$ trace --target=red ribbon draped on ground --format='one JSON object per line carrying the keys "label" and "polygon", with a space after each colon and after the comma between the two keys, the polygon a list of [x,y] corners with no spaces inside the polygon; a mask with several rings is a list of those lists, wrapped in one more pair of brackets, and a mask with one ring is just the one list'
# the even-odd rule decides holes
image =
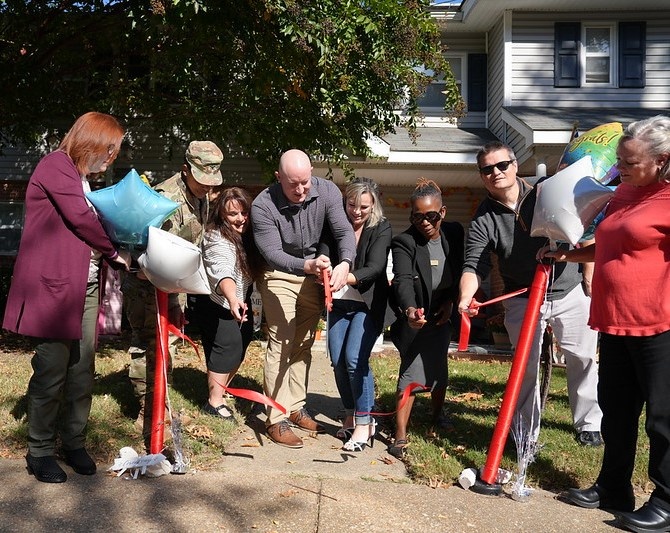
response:
{"label": "red ribbon draped on ground", "polygon": [[[471,321],[470,316],[466,313],[461,313],[461,326],[457,351],[467,351],[471,329]],[[528,288],[524,288],[483,302],[478,302],[473,298],[470,303],[469,308],[472,309],[476,309],[514,297],[524,293],[528,291]]]}

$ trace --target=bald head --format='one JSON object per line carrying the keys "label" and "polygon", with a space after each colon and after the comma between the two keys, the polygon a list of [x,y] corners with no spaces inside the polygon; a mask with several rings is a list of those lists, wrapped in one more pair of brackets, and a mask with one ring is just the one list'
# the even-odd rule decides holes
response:
{"label": "bald head", "polygon": [[302,150],[292,149],[284,153],[280,158],[278,170],[275,175],[282,188],[283,193],[290,202],[295,204],[302,203],[306,198],[311,187],[312,167],[309,157]]}
{"label": "bald head", "polygon": [[306,153],[297,149],[291,149],[282,154],[279,163],[279,167],[278,172],[286,174],[291,174],[309,169],[310,175],[312,168],[310,160]]}

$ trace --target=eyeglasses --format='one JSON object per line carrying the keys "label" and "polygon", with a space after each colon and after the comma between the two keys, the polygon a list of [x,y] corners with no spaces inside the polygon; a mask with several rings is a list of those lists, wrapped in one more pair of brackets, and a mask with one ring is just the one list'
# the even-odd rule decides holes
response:
{"label": "eyeglasses", "polygon": [[484,167],[479,168],[480,173],[484,175],[488,175],[492,174],[495,168],[501,171],[505,172],[514,161],[515,163],[515,159],[505,161],[501,161],[493,165],[488,165]]}
{"label": "eyeglasses", "polygon": [[412,213],[410,216],[410,221],[415,224],[418,224],[426,220],[430,223],[434,224],[439,221],[442,217],[440,213],[436,211],[430,211],[425,213]]}

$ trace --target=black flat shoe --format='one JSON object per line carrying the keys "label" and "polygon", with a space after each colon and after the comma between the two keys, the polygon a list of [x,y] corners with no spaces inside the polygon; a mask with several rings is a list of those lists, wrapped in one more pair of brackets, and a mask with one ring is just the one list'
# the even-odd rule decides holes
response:
{"label": "black flat shoe", "polygon": [[217,407],[212,406],[208,400],[202,408],[203,412],[230,422],[235,422],[234,416],[226,404],[222,404]]}
{"label": "black flat shoe", "polygon": [[67,479],[67,475],[58,464],[55,456],[34,457],[29,454],[26,455],[27,469],[30,475],[34,475],[37,480],[46,483],[64,483]]}
{"label": "black flat shoe", "polygon": [[95,463],[88,453],[85,448],[81,448],[74,450],[68,450],[64,451],[64,456],[66,464],[73,468],[76,473],[83,475],[91,475],[95,474],[97,469]]}
{"label": "black flat shoe", "polygon": [[620,512],[632,511],[635,507],[635,501],[632,486],[622,491],[612,491],[604,488],[597,484],[585,489],[569,489],[564,497],[568,502],[581,507],[590,509],[599,508],[605,510]]}
{"label": "black flat shoe", "polygon": [[670,531],[670,511],[660,507],[650,502],[646,502],[639,510],[632,512],[623,512],[619,517],[619,524],[624,527],[634,532],[639,533],[665,532]]}

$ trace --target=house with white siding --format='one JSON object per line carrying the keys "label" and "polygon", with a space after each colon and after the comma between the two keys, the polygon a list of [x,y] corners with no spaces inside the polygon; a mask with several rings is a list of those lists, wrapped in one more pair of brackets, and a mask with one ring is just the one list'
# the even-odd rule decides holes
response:
{"label": "house with white siding", "polygon": [[[448,59],[467,108],[464,117],[454,121],[445,118],[443,84],[439,79],[429,87],[420,105],[426,117],[414,141],[405,130],[369,141],[376,157],[352,158],[347,162],[357,175],[371,177],[381,185],[385,210],[396,232],[408,226],[409,196],[418,176],[433,179],[443,188],[449,218],[467,225],[484,193],[476,167],[475,154],[481,145],[496,138],[510,144],[517,155],[521,176],[551,175],[573,131],[583,132],[600,124],[616,121],[626,124],[642,118],[670,112],[670,0],[522,0],[434,0],[430,12],[440,26]],[[134,166],[140,173],[150,170],[158,181],[167,178],[180,166],[184,147],[166,147],[163,141],[138,127],[133,142],[135,153],[123,152],[115,164],[114,174],[118,179]],[[20,199],[3,196],[0,188],[0,253],[12,253],[19,234]],[[259,165],[242,152],[227,153],[222,169],[228,182],[259,186],[263,183]],[[8,152],[0,158],[0,180],[26,180],[42,153]],[[329,169],[324,162],[314,162],[315,175],[325,176]],[[333,179],[342,186],[346,179],[341,169],[334,168]]]}
{"label": "house with white siding", "polygon": [[[626,125],[635,120],[670,112],[670,2],[655,0],[466,0],[459,2],[437,0],[431,7],[433,16],[440,24],[446,53],[466,104],[466,116],[453,122],[443,118],[440,81],[429,88],[421,104],[426,117],[415,143],[404,130],[375,141],[374,147],[379,157],[348,161],[356,173],[374,178],[381,184],[387,198],[385,207],[397,230],[408,225],[405,203],[418,176],[433,179],[444,189],[449,217],[467,224],[472,213],[473,199],[484,196],[475,161],[477,149],[489,139],[498,139],[511,145],[518,158],[520,174],[528,177],[552,175],[575,127],[580,133],[601,124],[617,121]],[[345,181],[342,173],[335,172],[335,181]]]}

